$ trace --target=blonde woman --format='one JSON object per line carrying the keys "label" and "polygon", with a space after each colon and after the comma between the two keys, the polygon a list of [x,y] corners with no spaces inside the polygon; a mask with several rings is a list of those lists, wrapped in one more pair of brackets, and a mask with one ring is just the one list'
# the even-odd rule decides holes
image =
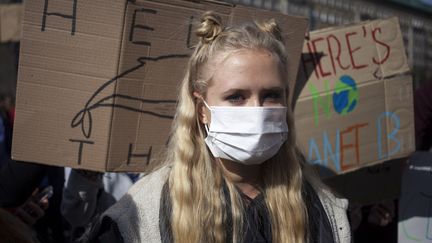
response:
{"label": "blonde woman", "polygon": [[133,186],[126,196],[104,214],[98,225],[94,227],[87,240],[94,242],[241,242],[350,242],[350,233],[345,211],[347,204],[346,200],[336,198],[315,179],[304,171],[305,164],[295,145],[295,131],[291,105],[288,99],[287,66],[288,60],[279,29],[276,22],[250,23],[237,27],[223,27],[219,16],[207,11],[202,17],[201,24],[196,32],[200,40],[189,61],[186,74],[181,85],[179,101],[166,163]]}

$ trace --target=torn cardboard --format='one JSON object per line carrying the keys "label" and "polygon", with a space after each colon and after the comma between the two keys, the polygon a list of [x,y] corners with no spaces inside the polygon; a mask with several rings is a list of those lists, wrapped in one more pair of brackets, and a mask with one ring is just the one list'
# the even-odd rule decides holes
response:
{"label": "torn cardboard", "polygon": [[412,80],[410,75],[397,17],[388,19],[366,22],[355,25],[332,28],[311,32],[304,45],[300,70],[294,93],[294,100],[298,97],[295,109],[295,119],[297,126],[297,136],[308,160],[327,172],[326,176],[342,174],[384,161],[407,156],[414,151],[414,134]]}
{"label": "torn cardboard", "polygon": [[24,10],[23,4],[0,4],[0,43],[9,42],[15,42],[20,40],[21,36],[21,29],[22,21]]}
{"label": "torn cardboard", "polygon": [[203,1],[199,2],[162,0],[156,1],[133,1],[96,0],[92,1],[68,0],[34,0],[26,2],[21,46],[17,93],[17,101],[12,154],[14,159],[53,165],[104,171],[144,171],[153,158],[165,148],[175,110],[178,85],[182,79],[188,58],[196,41],[191,23],[197,22],[204,11],[212,9],[222,16],[225,23],[239,23],[246,20],[275,18],[281,25],[291,62],[289,68],[289,83],[294,84],[307,24],[307,19],[259,9],[230,5],[215,1]]}

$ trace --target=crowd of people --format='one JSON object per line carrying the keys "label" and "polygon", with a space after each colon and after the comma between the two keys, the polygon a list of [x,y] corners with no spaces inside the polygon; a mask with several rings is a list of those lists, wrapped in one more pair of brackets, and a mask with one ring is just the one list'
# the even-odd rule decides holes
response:
{"label": "crowd of people", "polygon": [[367,206],[351,207],[348,213],[348,201],[336,195],[323,184],[307,163],[296,145],[296,136],[288,89],[286,68],[289,63],[280,29],[275,21],[252,22],[239,26],[223,26],[220,16],[208,11],[203,16],[196,32],[199,42],[189,60],[185,76],[181,83],[178,105],[166,154],[153,169],[145,174],[127,173],[103,173],[15,161],[11,159],[11,147],[14,112],[12,97],[0,97],[0,236],[2,242],[171,242],[321,242],[349,243],[354,238],[360,243],[364,234],[372,234],[370,226],[375,228],[397,224],[397,202],[389,201]]}

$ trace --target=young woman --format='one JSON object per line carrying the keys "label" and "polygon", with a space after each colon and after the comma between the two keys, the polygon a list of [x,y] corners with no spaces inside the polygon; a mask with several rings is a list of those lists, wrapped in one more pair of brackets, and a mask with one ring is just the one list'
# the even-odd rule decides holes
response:
{"label": "young woman", "polygon": [[223,27],[219,17],[213,13],[206,12],[197,31],[200,41],[190,59],[181,87],[178,106],[165,165],[154,171],[135,184],[127,195],[105,213],[102,219],[90,234],[91,241],[110,242],[116,241],[125,242],[338,242],[350,242],[349,227],[345,212],[347,205],[346,200],[336,198],[315,179],[306,173],[304,160],[296,148],[294,121],[288,98],[287,67],[289,63],[279,28],[275,22],[250,23],[237,27]]}

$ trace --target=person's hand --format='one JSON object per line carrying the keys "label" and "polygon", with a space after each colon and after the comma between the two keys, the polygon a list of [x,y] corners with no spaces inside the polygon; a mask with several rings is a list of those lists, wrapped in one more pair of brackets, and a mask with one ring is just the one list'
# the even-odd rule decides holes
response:
{"label": "person's hand", "polygon": [[15,210],[14,214],[19,218],[25,223],[30,226],[34,225],[37,221],[45,215],[45,210],[48,208],[49,204],[48,198],[44,197],[38,201],[36,197],[36,196],[39,191],[37,188],[33,193],[31,197],[21,206],[15,209]]}
{"label": "person's hand", "polygon": [[373,225],[378,226],[386,226],[393,221],[393,220],[395,216],[395,206],[392,200],[387,200],[389,201],[384,201],[373,205],[368,216],[368,222]]}

